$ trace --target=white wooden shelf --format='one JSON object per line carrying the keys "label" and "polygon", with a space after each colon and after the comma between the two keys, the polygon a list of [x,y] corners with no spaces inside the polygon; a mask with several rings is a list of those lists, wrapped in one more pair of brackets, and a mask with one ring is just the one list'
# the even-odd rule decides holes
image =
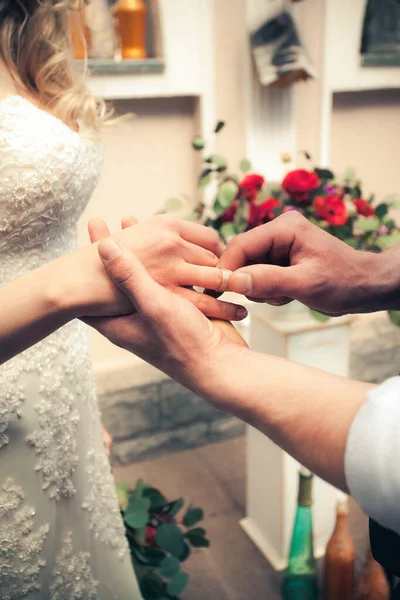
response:
{"label": "white wooden shelf", "polygon": [[107,100],[185,96],[193,96],[202,98],[205,94],[209,95],[209,83],[212,77],[212,31],[209,24],[210,20],[211,7],[210,0],[197,0],[189,3],[185,0],[158,0],[158,9],[160,21],[162,28],[162,58],[165,64],[160,73],[152,71],[139,74],[117,73],[103,74],[96,73],[96,67],[89,78],[89,84],[94,94]]}

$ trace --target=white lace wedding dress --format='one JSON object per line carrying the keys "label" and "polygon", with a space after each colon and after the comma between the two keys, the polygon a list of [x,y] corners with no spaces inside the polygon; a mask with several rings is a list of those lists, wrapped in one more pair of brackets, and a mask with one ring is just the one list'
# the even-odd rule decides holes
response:
{"label": "white lace wedding dress", "polygon": [[[140,596],[132,568],[109,465],[102,442],[99,413],[93,385],[90,353],[84,325],[76,320],[0,367],[0,599],[5,600],[138,600]],[[76,245],[76,223],[90,197],[99,176],[102,159],[101,146],[71,130],[59,120],[19,96],[10,96],[0,102],[0,286],[74,249]],[[0,319],[7,319],[0,306]]]}

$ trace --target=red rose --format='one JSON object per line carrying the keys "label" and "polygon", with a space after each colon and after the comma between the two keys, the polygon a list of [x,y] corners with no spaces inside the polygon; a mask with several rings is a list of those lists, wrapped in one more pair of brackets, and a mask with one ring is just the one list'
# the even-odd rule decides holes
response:
{"label": "red rose", "polygon": [[219,220],[223,223],[228,223],[233,222],[234,219],[236,214],[237,209],[239,205],[239,201],[238,200],[234,200],[230,207],[219,217]]}
{"label": "red rose", "polygon": [[147,545],[151,547],[155,547],[156,545],[155,539],[157,531],[157,529],[153,526],[148,525],[150,526],[146,526],[145,533],[145,540]]}
{"label": "red rose", "polygon": [[249,222],[249,228],[251,229],[259,226],[265,223],[274,219],[275,217],[273,210],[281,206],[281,202],[275,198],[271,197],[263,202],[264,203],[258,205],[253,202],[250,207]]}
{"label": "red rose", "polygon": [[317,196],[314,200],[313,204],[316,215],[334,225],[340,226],[345,224],[348,219],[348,213],[345,205],[343,199],[336,195],[329,195],[327,196]]}
{"label": "red rose", "polygon": [[357,211],[357,213],[366,217],[369,217],[374,216],[375,212],[373,207],[372,206],[368,204],[367,200],[363,199],[364,198],[360,198],[353,201],[353,202],[356,207]]}
{"label": "red rose", "polygon": [[315,172],[302,169],[298,169],[292,171],[287,174],[282,183],[282,187],[296,202],[303,203],[308,201],[310,192],[318,187],[321,182]]}
{"label": "red rose", "polygon": [[256,198],[258,193],[264,185],[265,181],[264,177],[256,174],[251,174],[245,176],[239,184],[239,196],[246,199],[253,202]]}

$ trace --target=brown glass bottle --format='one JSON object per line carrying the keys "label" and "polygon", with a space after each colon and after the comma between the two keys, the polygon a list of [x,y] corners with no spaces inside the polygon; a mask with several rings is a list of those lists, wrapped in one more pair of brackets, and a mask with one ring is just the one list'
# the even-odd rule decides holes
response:
{"label": "brown glass bottle", "polygon": [[347,525],[348,512],[347,499],[344,495],[337,503],[336,514],[336,524],[332,535],[326,547],[323,592],[323,600],[353,600],[355,583],[354,577],[355,559],[355,549]]}
{"label": "brown glass bottle", "polygon": [[147,10],[143,0],[119,0],[115,6],[114,11],[117,21],[121,45],[121,53],[123,58],[128,59],[142,59],[147,57],[146,46],[146,24]]}
{"label": "brown glass bottle", "polygon": [[356,587],[355,600],[389,600],[390,596],[390,589],[384,570],[374,559],[370,549],[368,549],[366,561]]}

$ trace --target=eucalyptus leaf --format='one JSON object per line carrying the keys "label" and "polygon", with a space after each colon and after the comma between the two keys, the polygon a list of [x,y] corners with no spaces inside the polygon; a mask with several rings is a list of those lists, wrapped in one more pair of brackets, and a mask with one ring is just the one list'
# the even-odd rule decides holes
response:
{"label": "eucalyptus leaf", "polygon": [[191,507],[187,510],[187,511],[184,517],[183,522],[184,526],[189,527],[191,527],[202,520],[203,520],[204,516],[204,512],[201,508]]}
{"label": "eucalyptus leaf", "polygon": [[150,503],[150,499],[146,498],[138,498],[135,496],[131,496],[130,500],[124,515],[124,519],[129,526],[134,529],[138,529],[145,526],[148,522]]}
{"label": "eucalyptus leaf", "polygon": [[150,573],[145,575],[141,582],[141,587],[144,597],[147,598],[157,599],[165,596],[166,590],[166,586],[162,579],[158,575],[154,573]]}
{"label": "eucalyptus leaf", "polygon": [[226,169],[227,165],[227,161],[226,160],[223,156],[217,155],[213,155],[206,161],[213,164],[218,168],[222,168]]}
{"label": "eucalyptus leaf", "polygon": [[186,561],[189,556],[190,556],[191,552],[190,546],[185,542],[184,547],[185,545],[184,550],[182,554],[179,558],[181,562],[182,562]]}
{"label": "eucalyptus leaf", "polygon": [[250,160],[245,158],[241,160],[239,166],[240,170],[244,173],[246,173],[250,171],[252,167],[252,164]]}
{"label": "eucalyptus leaf", "polygon": [[205,146],[205,142],[204,139],[200,136],[195,136],[192,140],[192,147],[197,151],[203,150]]}
{"label": "eucalyptus leaf", "polygon": [[160,572],[163,576],[168,578],[174,576],[180,569],[180,562],[177,558],[170,556],[166,556],[162,561],[159,566]]}
{"label": "eucalyptus leaf", "polygon": [[334,174],[331,170],[324,168],[315,168],[314,171],[321,180],[331,180],[334,178]]}
{"label": "eucalyptus leaf", "polygon": [[187,586],[189,582],[189,575],[182,571],[175,574],[172,579],[168,582],[166,587],[168,595],[175,597],[179,596],[181,593]]}
{"label": "eucalyptus leaf", "polygon": [[128,505],[129,499],[129,493],[128,495],[129,488],[129,484],[123,483],[119,483],[121,484],[117,484],[116,488],[118,501],[120,506],[123,511],[125,511]]}
{"label": "eucalyptus leaf", "polygon": [[204,536],[206,535],[206,531],[204,528],[198,527],[196,528],[190,529],[190,530],[186,532],[185,536],[189,535],[188,534]]}
{"label": "eucalyptus leaf", "polygon": [[183,506],[185,501],[181,498],[164,505],[163,512],[168,514],[172,516],[176,516],[176,515]]}
{"label": "eucalyptus leaf", "polygon": [[215,133],[219,133],[225,125],[225,122],[221,120],[222,121],[218,121],[215,127]]}
{"label": "eucalyptus leaf", "polygon": [[149,498],[151,503],[150,506],[151,510],[153,510],[157,508],[160,508],[167,503],[166,499],[160,491],[154,488],[150,487],[146,489],[145,489],[143,493],[143,497]]}
{"label": "eucalyptus leaf", "polygon": [[234,182],[229,180],[224,182],[220,185],[217,195],[217,200],[220,206],[225,208],[225,209],[229,207],[237,196],[238,188],[237,184]]}
{"label": "eucalyptus leaf", "polygon": [[133,491],[132,490],[132,495],[136,498],[141,498],[146,487],[144,482],[140,479],[137,482],[135,487]]}
{"label": "eucalyptus leaf", "polygon": [[388,314],[391,321],[394,325],[399,326],[400,326],[400,311],[388,311]]}
{"label": "eucalyptus leaf", "polygon": [[357,249],[358,247],[358,242],[356,238],[346,238],[342,240],[345,242],[345,243],[353,248]]}
{"label": "eucalyptus leaf", "polygon": [[378,219],[383,219],[386,215],[388,213],[389,207],[387,204],[383,203],[381,203],[376,207],[375,212],[376,217],[380,218]]}
{"label": "eucalyptus leaf", "polygon": [[350,182],[355,180],[356,176],[356,172],[354,168],[348,168],[345,172],[344,177],[343,177],[346,182]]}
{"label": "eucalyptus leaf", "polygon": [[198,185],[199,189],[203,189],[205,187],[210,183],[212,170],[210,169],[205,169],[200,176]]}
{"label": "eucalyptus leaf", "polygon": [[181,531],[178,526],[171,524],[162,524],[158,529],[156,535],[155,540],[158,547],[168,552],[174,556],[178,558],[183,554],[184,550],[184,544],[185,544],[182,532]]}
{"label": "eucalyptus leaf", "polygon": [[187,538],[193,547],[198,548],[205,548],[210,547],[210,542],[206,537],[198,535],[191,534],[189,535],[188,533]]}
{"label": "eucalyptus leaf", "polygon": [[383,236],[378,237],[375,241],[375,243],[381,250],[385,250],[389,249],[400,242],[400,232],[393,232],[393,233]]}
{"label": "eucalyptus leaf", "polygon": [[168,212],[174,212],[179,210],[183,207],[183,203],[181,199],[177,198],[169,198],[165,203],[165,210]]}
{"label": "eucalyptus leaf", "polygon": [[[222,238],[226,243],[233,237],[234,237],[239,234],[238,233],[234,223],[223,223],[221,226],[219,231]],[[184,521],[185,526],[191,526],[191,524],[187,525]]]}
{"label": "eucalyptus leaf", "polygon": [[380,223],[379,219],[375,217],[373,218],[367,218],[361,217],[355,220],[355,227],[360,230],[367,232],[374,232],[378,231],[380,227]]}
{"label": "eucalyptus leaf", "polygon": [[218,196],[214,203],[213,209],[215,213],[216,217],[218,217],[222,215],[225,212],[226,208],[220,205],[222,204],[219,203]]}
{"label": "eucalyptus leaf", "polygon": [[330,317],[312,309],[310,309],[310,312],[313,318],[318,321],[320,322],[324,322],[328,321]]}

